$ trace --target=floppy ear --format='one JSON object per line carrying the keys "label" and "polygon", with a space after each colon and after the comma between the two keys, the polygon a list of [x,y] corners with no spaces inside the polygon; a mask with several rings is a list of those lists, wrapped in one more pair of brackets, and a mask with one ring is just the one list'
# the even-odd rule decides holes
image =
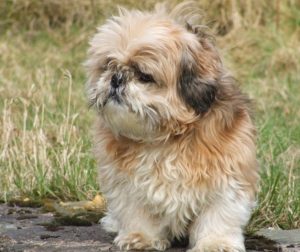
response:
{"label": "floppy ear", "polygon": [[189,53],[184,51],[180,64],[180,71],[178,83],[178,90],[179,94],[185,103],[197,113],[195,114],[202,114],[208,111],[215,99],[217,88],[216,81],[212,79],[204,79],[200,72],[200,68],[197,64],[195,58]]}

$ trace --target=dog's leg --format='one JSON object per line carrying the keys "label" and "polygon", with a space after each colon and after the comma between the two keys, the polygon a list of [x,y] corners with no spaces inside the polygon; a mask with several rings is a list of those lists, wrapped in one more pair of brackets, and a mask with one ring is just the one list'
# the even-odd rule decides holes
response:
{"label": "dog's leg", "polygon": [[113,215],[111,211],[109,211],[105,214],[107,215],[104,217],[99,221],[104,230],[110,233],[117,233],[119,229],[119,224],[117,220]]}
{"label": "dog's leg", "polygon": [[191,249],[187,252],[245,252],[244,240],[242,232],[242,228],[247,222],[250,216],[252,204],[247,193],[243,192],[238,193],[232,189],[231,190],[225,191],[215,199],[212,202],[209,206],[205,207],[194,223],[192,225],[190,229],[190,245]]}
{"label": "dog's leg", "polygon": [[[104,229],[115,232],[118,228],[118,234],[115,239],[114,243],[123,250],[135,250],[133,249],[142,250],[158,250],[162,251],[167,249],[170,245],[170,241],[168,239],[168,233],[166,227],[163,222],[156,219],[147,214],[147,212],[143,210],[138,208],[137,205],[132,206],[128,205],[121,210],[122,211],[117,211],[117,221],[111,217],[116,215],[112,212],[108,214],[101,222]],[[110,229],[113,225],[113,230]]]}
{"label": "dog's leg", "polygon": [[114,243],[118,246],[123,250],[154,250],[163,251],[170,247],[171,244],[168,239],[163,239],[159,238],[157,239],[149,237],[144,233],[142,232],[122,232],[115,238]]}

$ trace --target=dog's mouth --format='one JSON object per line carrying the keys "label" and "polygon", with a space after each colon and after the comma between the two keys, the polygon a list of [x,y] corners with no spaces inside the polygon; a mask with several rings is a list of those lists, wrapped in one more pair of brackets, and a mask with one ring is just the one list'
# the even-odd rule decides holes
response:
{"label": "dog's mouth", "polygon": [[115,89],[111,89],[108,95],[107,99],[110,100],[117,102],[119,104],[123,103],[122,102],[122,98],[119,92]]}
{"label": "dog's mouth", "polygon": [[107,98],[106,96],[105,100],[103,104],[103,107],[110,101],[114,102],[120,105],[120,104],[124,104],[125,103],[124,96],[124,90],[117,89],[111,88],[108,93]]}

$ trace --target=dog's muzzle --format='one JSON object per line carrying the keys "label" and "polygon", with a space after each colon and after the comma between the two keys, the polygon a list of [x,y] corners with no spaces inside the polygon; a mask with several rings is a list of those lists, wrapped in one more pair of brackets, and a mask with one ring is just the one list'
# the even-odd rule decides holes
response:
{"label": "dog's muzzle", "polygon": [[117,73],[112,76],[110,84],[111,88],[110,87],[109,97],[107,97],[119,103],[121,103],[121,90],[123,90],[124,81],[125,81],[124,77],[122,73]]}
{"label": "dog's muzzle", "polygon": [[110,84],[113,89],[116,89],[120,87],[124,82],[124,78],[122,73],[119,73],[115,74],[112,76]]}

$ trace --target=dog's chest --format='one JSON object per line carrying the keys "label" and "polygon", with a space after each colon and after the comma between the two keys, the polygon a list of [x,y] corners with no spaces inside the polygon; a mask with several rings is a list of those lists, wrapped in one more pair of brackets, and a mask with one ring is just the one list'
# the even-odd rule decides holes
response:
{"label": "dog's chest", "polygon": [[[145,149],[122,148],[123,152],[117,152],[117,154],[104,156],[102,160],[107,161],[100,165],[99,175],[102,189],[108,200],[111,207],[121,209],[130,205],[136,207],[140,207],[150,215],[159,217],[161,219],[165,219],[171,223],[172,219],[176,226],[179,222],[187,224],[196,214],[197,216],[207,197],[207,193],[200,186],[196,186],[191,182],[194,178],[189,169],[191,165],[183,153],[165,146],[157,148],[143,148]],[[121,202],[126,202],[125,206]]]}
{"label": "dog's chest", "polygon": [[155,215],[165,215],[185,219],[190,219],[199,212],[201,205],[204,201],[205,193],[189,184],[186,179],[185,168],[177,157],[171,156],[160,156],[159,154],[155,156],[148,153],[147,157],[135,167],[131,181],[128,185],[132,194],[136,197],[138,201],[142,203],[146,209]]}

